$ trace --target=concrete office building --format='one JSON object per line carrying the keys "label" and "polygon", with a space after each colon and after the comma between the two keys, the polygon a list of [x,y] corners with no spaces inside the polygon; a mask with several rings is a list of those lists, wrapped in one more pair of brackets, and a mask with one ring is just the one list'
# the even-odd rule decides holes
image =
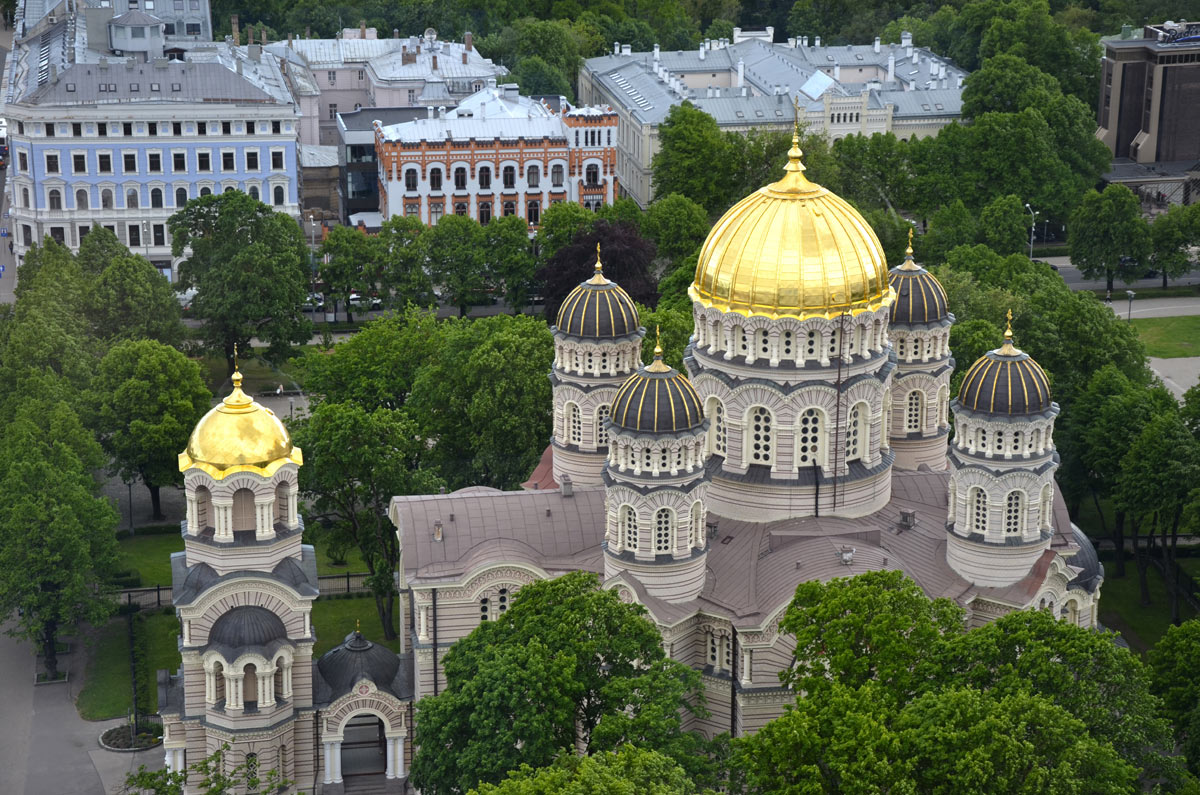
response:
{"label": "concrete office building", "polygon": [[7,88],[3,113],[8,123],[11,164],[10,187],[14,249],[19,258],[47,235],[73,249],[95,223],[106,227],[135,252],[145,256],[170,278],[173,265],[166,220],[190,199],[218,191],[242,190],[282,211],[298,217],[297,146],[298,114],[275,58],[256,45],[198,44],[193,36],[168,33],[168,23],[152,15],[149,4],[118,0],[110,6],[79,6],[73,14],[49,14],[41,3],[23,2],[18,5],[13,58],[5,65],[4,84]]}
{"label": "concrete office building", "polygon": [[853,134],[893,133],[907,139],[931,135],[960,117],[962,86],[967,73],[929,51],[914,45],[910,33],[904,33],[901,44],[882,44],[878,37],[869,45],[823,46],[820,36],[793,38],[784,43],[773,43],[773,28],[755,32],[735,29],[733,40],[707,40],[695,50],[634,52],[629,45],[616,44],[612,54],[586,60],[579,76],[579,98],[582,103],[612,106],[620,118],[617,171],[624,193],[644,207],[652,200],[651,161],[659,146],[658,128],[673,106],[686,99],[715,118],[721,129],[742,132],[755,128],[790,130],[793,118],[792,99],[803,109],[802,121],[811,130],[826,133],[832,141]]}

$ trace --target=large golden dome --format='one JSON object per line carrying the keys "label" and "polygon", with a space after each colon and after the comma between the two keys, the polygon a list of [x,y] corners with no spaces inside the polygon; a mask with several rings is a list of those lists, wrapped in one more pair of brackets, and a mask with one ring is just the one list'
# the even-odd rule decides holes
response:
{"label": "large golden dome", "polygon": [[198,422],[191,435],[185,452],[179,454],[179,471],[199,468],[218,480],[236,472],[251,471],[268,477],[286,463],[303,464],[302,451],[292,445],[289,434],[281,421],[271,410],[254,401],[241,388],[242,374],[234,370],[232,392]]}
{"label": "large golden dome", "polygon": [[863,217],[843,199],[804,177],[798,138],[795,134],[783,178],[738,201],[714,226],[701,249],[694,282],[688,294],[704,306],[751,315],[804,318],[870,311],[888,305],[892,299],[885,257],[878,238]]}

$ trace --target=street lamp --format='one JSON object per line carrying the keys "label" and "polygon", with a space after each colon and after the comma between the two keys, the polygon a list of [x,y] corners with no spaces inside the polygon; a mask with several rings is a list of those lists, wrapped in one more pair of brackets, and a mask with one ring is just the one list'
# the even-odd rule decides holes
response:
{"label": "street lamp", "polygon": [[1030,204],[1026,203],[1025,207],[1031,214],[1031,223],[1029,245],[1029,258],[1032,262],[1033,258],[1034,231],[1035,233],[1036,218],[1039,213],[1031,208]]}
{"label": "street lamp", "polygon": [[1131,322],[1131,318],[1132,302],[1136,294],[1135,291],[1130,290],[1126,290],[1127,295],[1128,299],[1127,322]]}

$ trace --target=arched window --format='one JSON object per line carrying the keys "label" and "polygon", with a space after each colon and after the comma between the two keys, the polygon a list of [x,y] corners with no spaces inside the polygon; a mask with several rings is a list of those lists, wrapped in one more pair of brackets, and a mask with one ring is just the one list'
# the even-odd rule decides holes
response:
{"label": "arched window", "polygon": [[280,482],[275,489],[274,521],[280,524],[286,524],[288,520],[288,508],[290,488],[288,482]]}
{"label": "arched window", "polygon": [[150,195],[152,208],[163,208],[163,191],[159,188],[153,188]]}
{"label": "arched window", "polygon": [[1006,534],[1018,534],[1022,532],[1023,493],[1019,491],[1012,491],[1006,496],[1004,529]]}
{"label": "arched window", "polygon": [[411,168],[405,170],[405,191],[414,192],[418,189],[418,172],[416,168]]}
{"label": "arched window", "polygon": [[478,206],[478,220],[481,225],[486,225],[490,222],[492,215],[492,206],[490,202],[480,202]]}
{"label": "arched window", "polygon": [[586,166],[585,175],[586,185],[589,187],[599,187],[599,166],[595,164],[590,165]]}
{"label": "arched window", "polygon": [[755,340],[756,356],[759,358],[769,358],[770,354],[769,335],[766,329],[760,329],[755,332]]}
{"label": "arched window", "polygon": [[515,167],[510,165],[511,166],[504,166],[502,172],[502,183],[504,189],[511,189],[515,187]]}
{"label": "arched window", "polygon": [[580,407],[576,404],[572,402],[567,404],[566,410],[568,441],[572,444],[578,445],[582,443],[582,425]]}
{"label": "arched window", "polygon": [[1047,530],[1051,528],[1051,520],[1053,500],[1053,487],[1048,483],[1042,487],[1040,498],[1040,512],[1039,523],[1041,528]]}
{"label": "arched window", "polygon": [[656,554],[663,554],[673,552],[673,520],[671,508],[660,508],[655,514],[655,526],[654,549]]}
{"label": "arched window", "polygon": [[101,205],[102,209],[112,209],[113,207],[114,198],[113,191],[109,189],[103,189],[101,192]]}
{"label": "arched window", "polygon": [[225,666],[219,661],[215,661],[212,666],[213,676],[213,702],[218,704],[226,699],[225,676]]}
{"label": "arched window", "polygon": [[257,675],[257,667],[253,662],[245,665],[243,670],[242,693],[242,699],[243,707],[247,707],[251,704],[257,705],[259,699]]}
{"label": "arched window", "polygon": [[28,187],[22,187],[22,206],[27,208],[30,207],[30,193]]}
{"label": "arched window", "polygon": [[516,211],[516,205],[514,201],[505,201],[503,204],[503,215],[508,216],[515,215]]}
{"label": "arched window", "polygon": [[889,389],[884,392],[881,416],[881,426],[880,443],[882,448],[890,448],[889,440],[892,403],[891,390]]}
{"label": "arched window", "polygon": [[260,192],[258,186],[254,185],[250,185],[248,189],[248,195],[253,199],[257,201],[260,199]]}
{"label": "arched window", "polygon": [[195,491],[196,509],[196,533],[202,532],[206,527],[213,526],[212,513],[211,494],[207,487],[203,486],[198,486]]}
{"label": "arched window", "polygon": [[536,165],[530,165],[527,169],[526,176],[528,188],[536,188],[540,186],[540,168]]}
{"label": "arched window", "polygon": [[712,396],[707,401],[706,411],[710,424],[708,431],[708,448],[710,453],[723,456],[726,454],[726,433],[725,414],[723,405],[719,398]]}
{"label": "arched window", "polygon": [[845,457],[847,464],[853,460],[862,460],[866,449],[865,421],[869,411],[868,406],[864,403],[857,403],[850,410],[848,418]]}
{"label": "arched window", "polygon": [[285,192],[283,186],[275,186],[273,190],[273,204],[276,206],[282,206],[285,201]]}
{"label": "arched window", "polygon": [[817,408],[808,408],[800,416],[797,438],[797,463],[801,466],[810,466],[821,463],[821,438],[823,431],[822,415]]}
{"label": "arched window", "polygon": [[199,191],[199,196],[202,197],[208,196],[212,194],[211,188],[207,186],[202,186]]}
{"label": "arched window", "polygon": [[609,432],[607,427],[607,423],[610,413],[610,407],[607,403],[597,407],[595,417],[595,423],[596,445],[598,448],[607,446],[609,443]]}
{"label": "arched window", "polygon": [[57,189],[52,189],[48,191],[48,208],[51,210],[62,210],[62,193]]}
{"label": "arched window", "polygon": [[639,544],[639,539],[637,519],[634,509],[628,505],[621,506],[621,527],[623,535],[622,545],[624,549],[637,552]]}
{"label": "arched window", "polygon": [[479,187],[482,189],[487,190],[491,188],[491,168],[488,166],[482,166],[479,168],[478,175]]}
{"label": "arched window", "polygon": [[433,191],[442,191],[442,172],[440,168],[435,167],[430,169],[429,178],[430,189]]}
{"label": "arched window", "polygon": [[455,190],[462,191],[466,189],[467,183],[467,171],[465,167],[457,167],[454,171],[454,182]]}
{"label": "arched window", "polygon": [[908,393],[905,419],[906,431],[911,432],[921,431],[923,423],[923,393],[917,390],[914,390]]}
{"label": "arched window", "polygon": [[692,548],[702,548],[704,539],[704,515],[702,503],[699,500],[693,503],[690,512],[690,530],[691,536],[689,544]]}
{"label": "arched window", "polygon": [[987,515],[988,509],[986,493],[979,487],[972,487],[968,494],[969,532],[979,534],[986,534],[988,519]]}
{"label": "arched window", "polygon": [[233,496],[232,513],[232,531],[256,531],[255,500],[252,490],[244,488],[236,490]]}
{"label": "arched window", "polygon": [[938,411],[937,420],[939,428],[948,426],[948,412],[949,390],[947,386],[944,385],[939,388],[938,395]]}
{"label": "arched window", "polygon": [[552,186],[557,188],[563,186],[563,177],[564,173],[562,164],[552,166],[551,170]]}
{"label": "arched window", "polygon": [[773,454],[772,416],[768,409],[761,406],[751,408],[747,431],[748,441],[749,463],[756,464],[771,464]]}
{"label": "arched window", "polygon": [[245,775],[247,779],[257,779],[258,773],[258,756],[254,753],[248,753],[245,757]]}
{"label": "arched window", "polygon": [[540,202],[537,200],[531,200],[527,202],[527,220],[530,225],[538,225],[540,222]]}
{"label": "arched window", "polygon": [[78,189],[75,193],[75,203],[76,209],[88,209],[89,202],[88,199],[88,192],[84,189]]}
{"label": "arched window", "polygon": [[467,216],[468,207],[467,203],[463,202],[456,202],[454,205],[454,209],[455,215],[462,216]]}
{"label": "arched window", "polygon": [[232,193],[235,189],[235,188],[231,186],[227,186],[223,189],[222,193],[227,194]]}
{"label": "arched window", "polygon": [[139,204],[139,197],[137,189],[128,189],[126,195],[126,208],[138,208]]}
{"label": "arched window", "polygon": [[[180,208],[186,205],[188,200],[188,193],[186,188],[180,187],[175,190],[175,206]],[[251,197],[257,199],[258,197],[258,191],[256,187],[251,187]]]}

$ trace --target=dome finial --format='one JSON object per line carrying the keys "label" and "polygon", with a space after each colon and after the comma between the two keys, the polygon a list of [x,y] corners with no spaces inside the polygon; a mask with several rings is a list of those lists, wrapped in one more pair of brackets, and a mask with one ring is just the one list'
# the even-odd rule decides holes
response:
{"label": "dome finial", "polygon": [[1010,307],[1006,314],[1006,329],[1004,333],[1004,340],[1002,345],[998,352],[999,355],[1016,356],[1021,352],[1013,345],[1013,334],[1011,324],[1013,314]]}
{"label": "dome finial", "polygon": [[792,141],[792,145],[788,152],[789,161],[784,171],[799,173],[806,169],[801,160],[803,154],[799,144],[799,132],[800,110],[799,104],[797,99],[793,97],[792,101],[794,112],[794,121]]}
{"label": "dome finial", "polygon": [[920,266],[915,263],[914,258],[914,254],[912,246],[913,234],[913,230],[911,226],[908,230],[908,243],[905,252],[905,258],[903,263],[899,266],[899,270],[910,271],[916,271],[920,270]]}
{"label": "dome finial", "polygon": [[233,348],[233,355],[234,371],[232,375],[232,381],[235,389],[240,389],[243,378],[239,370],[239,360],[237,343],[234,343]]}
{"label": "dome finial", "polygon": [[656,325],[656,344],[654,350],[654,361],[646,368],[648,372],[666,372],[671,369],[663,362],[663,350],[661,346],[661,332],[660,325]]}
{"label": "dome finial", "polygon": [[602,268],[603,268],[600,256],[601,244],[597,240],[596,247],[596,260],[594,266],[594,271],[593,275],[587,283],[599,285],[607,284],[608,280],[604,277]]}

